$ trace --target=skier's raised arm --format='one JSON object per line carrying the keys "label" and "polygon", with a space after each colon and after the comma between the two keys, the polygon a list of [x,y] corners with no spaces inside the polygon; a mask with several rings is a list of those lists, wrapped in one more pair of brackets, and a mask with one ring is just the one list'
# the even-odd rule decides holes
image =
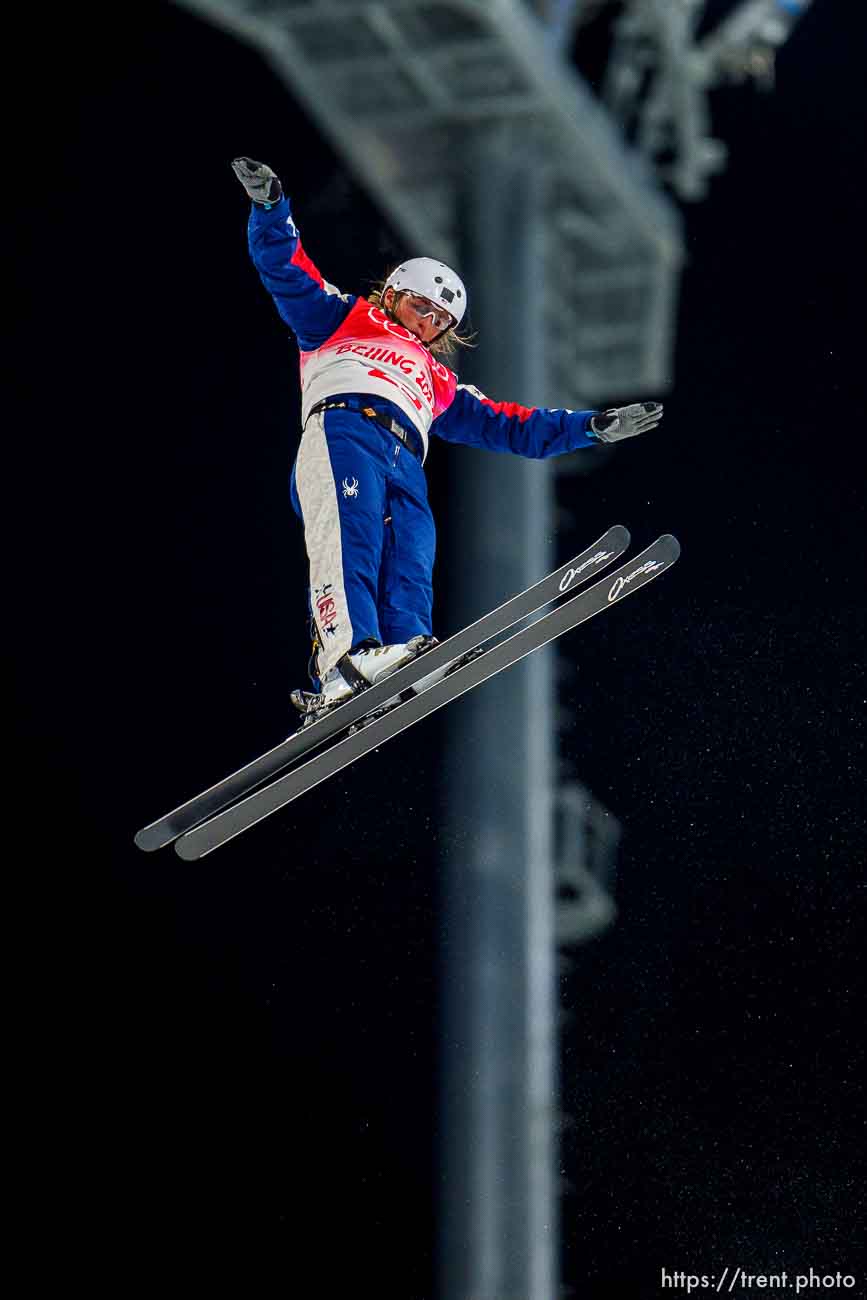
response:
{"label": "skier's raised arm", "polygon": [[612,442],[634,436],[656,427],[662,417],[662,405],[653,402],[637,403],[607,411],[529,408],[516,403],[494,402],[473,386],[458,384],[453,404],[432,423],[431,432],[448,441],[540,459],[567,453],[602,442]]}
{"label": "skier's raised arm", "polygon": [[232,168],[252,202],[248,228],[248,244],[252,260],[281,317],[294,333],[303,352],[313,350],[326,341],[345,320],[356,301],[356,296],[342,294],[324,279],[303,248],[298,230],[292,218],[289,202],[276,175],[268,165],[241,156],[233,161]]}

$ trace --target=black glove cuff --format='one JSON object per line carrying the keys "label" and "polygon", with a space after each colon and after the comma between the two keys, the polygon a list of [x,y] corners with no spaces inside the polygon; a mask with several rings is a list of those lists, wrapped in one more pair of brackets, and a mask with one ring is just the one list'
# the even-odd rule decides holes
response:
{"label": "black glove cuff", "polygon": [[591,432],[598,435],[606,430],[615,422],[617,418],[616,414],[597,412],[591,417],[590,424]]}
{"label": "black glove cuff", "polygon": [[282,198],[282,188],[278,178],[275,177],[271,179],[267,198],[263,200],[253,200],[255,205],[261,207],[270,207]]}

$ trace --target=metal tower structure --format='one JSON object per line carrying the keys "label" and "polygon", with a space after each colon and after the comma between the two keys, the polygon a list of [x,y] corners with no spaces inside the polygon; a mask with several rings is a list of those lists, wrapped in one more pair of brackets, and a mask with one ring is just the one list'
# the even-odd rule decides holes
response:
{"label": "metal tower structure", "polygon": [[549,30],[521,0],[181,0],[183,7],[220,26],[259,50],[405,239],[408,248],[458,264],[461,250],[460,228],[468,169],[467,154],[491,127],[506,135],[515,158],[533,160],[546,239],[544,261],[536,268],[535,291],[542,299],[547,367],[545,403],[552,406],[581,407],[627,391],[663,392],[669,386],[677,288],[683,248],[679,216],[642,160],[624,144],[618,125],[556,49]]}
{"label": "metal tower structure", "polygon": [[[711,135],[710,92],[721,84],[753,79],[766,90],[773,89],[776,55],[813,0],[741,0],[709,31],[700,30],[708,0],[626,0],[613,26],[613,40],[602,92],[603,101],[626,135],[633,137],[640,154],[681,199],[691,201],[707,197],[710,177],[724,168],[728,156],[725,143]],[[573,5],[576,23],[581,23],[582,4]]]}
{"label": "metal tower structure", "polygon": [[[563,57],[575,16],[562,1],[545,13],[522,0],[177,0],[260,51],[405,241],[407,254],[437,256],[459,268],[469,285],[471,322],[482,344],[461,362],[462,375],[493,396],[544,406],[597,407],[626,393],[662,394],[670,385],[677,289],[683,250],[679,217],[647,161],[625,144],[620,127]],[[543,652],[467,698],[454,713],[447,760],[442,1067],[443,1168],[441,1210],[441,1295],[452,1300],[550,1300],[558,1291],[556,949],[609,922],[613,911],[606,887],[616,836],[609,836],[605,871],[583,851],[598,816],[588,796],[577,807],[557,788],[552,659]],[[451,507],[462,552],[445,625],[458,627],[552,568],[553,468],[544,464],[463,449]],[[572,836],[571,848],[559,847],[558,828]]]}

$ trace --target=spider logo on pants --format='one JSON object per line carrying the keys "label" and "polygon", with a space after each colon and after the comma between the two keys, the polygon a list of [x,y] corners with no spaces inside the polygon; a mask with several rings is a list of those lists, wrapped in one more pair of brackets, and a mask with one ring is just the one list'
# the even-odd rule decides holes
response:
{"label": "spider logo on pants", "polygon": [[344,478],[342,485],[343,489],[344,498],[357,497],[359,493],[359,484],[357,479],[353,477],[351,482]]}

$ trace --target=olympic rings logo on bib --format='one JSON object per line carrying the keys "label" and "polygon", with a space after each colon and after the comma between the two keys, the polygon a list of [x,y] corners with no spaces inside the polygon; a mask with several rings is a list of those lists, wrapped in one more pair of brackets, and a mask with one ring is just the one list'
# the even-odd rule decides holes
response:
{"label": "olympic rings logo on bib", "polygon": [[368,314],[375,323],[383,327],[389,332],[405,341],[412,342],[421,346],[417,337],[409,330],[395,322],[377,307],[371,307]]}
{"label": "olympic rings logo on bib", "polygon": [[448,383],[451,373],[448,368],[434,358],[415,335],[410,331],[393,320],[379,308],[373,306],[369,309],[368,316],[373,322],[395,336],[405,341],[413,343],[424,350],[427,354],[426,359],[427,363],[438,378],[444,382]]}

